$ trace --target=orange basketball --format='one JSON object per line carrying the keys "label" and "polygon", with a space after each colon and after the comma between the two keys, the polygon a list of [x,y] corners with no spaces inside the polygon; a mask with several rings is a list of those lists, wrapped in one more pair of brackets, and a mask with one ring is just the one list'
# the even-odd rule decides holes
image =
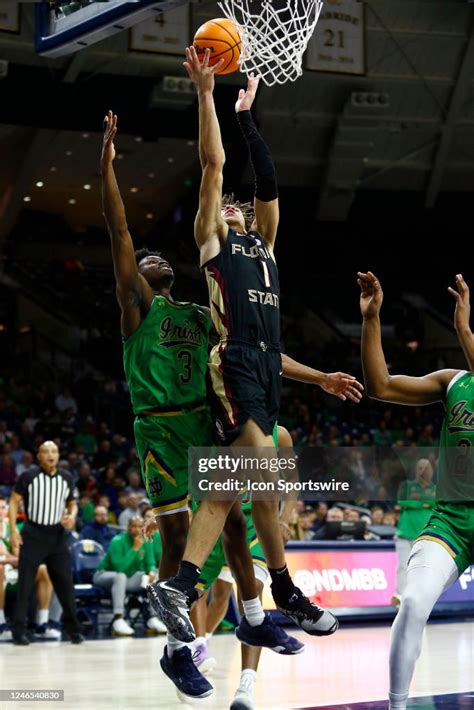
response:
{"label": "orange basketball", "polygon": [[241,50],[241,39],[237,28],[232,20],[225,18],[216,18],[205,23],[196,32],[193,43],[200,61],[204,59],[205,50],[209,48],[211,52],[209,63],[212,66],[217,63],[223,57],[225,61],[222,67],[217,73],[222,75],[231,73],[237,71],[239,67],[238,62]]}

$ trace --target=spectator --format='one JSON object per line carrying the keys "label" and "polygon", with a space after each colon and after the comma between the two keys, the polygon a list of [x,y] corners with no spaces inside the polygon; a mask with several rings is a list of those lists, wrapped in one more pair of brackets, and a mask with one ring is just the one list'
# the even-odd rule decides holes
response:
{"label": "spectator", "polygon": [[344,509],[343,514],[343,518],[344,522],[355,523],[356,523],[360,521],[360,513],[356,509],[349,507],[348,507]]}
{"label": "spectator", "polygon": [[106,467],[110,463],[112,459],[111,443],[108,439],[104,439],[100,442],[98,450],[93,459],[93,465],[94,469],[101,469]]}
{"label": "spectator", "polygon": [[72,395],[72,393],[69,387],[65,386],[60,394],[56,397],[55,402],[56,409],[61,413],[69,409],[76,415],[78,410],[76,401]]}
{"label": "spectator", "polygon": [[83,462],[79,468],[79,477],[76,486],[80,494],[94,490],[97,486],[97,480],[92,476],[91,471],[91,467],[87,462]]}
{"label": "spectator", "polygon": [[15,464],[11,456],[5,453],[1,458],[0,467],[0,494],[7,496],[11,493],[13,487],[17,479],[17,476],[15,468]]}
{"label": "spectator", "polygon": [[29,451],[24,451],[21,461],[15,468],[17,476],[18,477],[32,466],[34,462],[33,454]]}
{"label": "spectator", "polygon": [[80,539],[88,539],[93,540],[100,544],[106,550],[107,550],[112,539],[116,535],[116,531],[110,528],[107,522],[107,510],[105,507],[98,505],[94,511],[94,518],[82,528],[80,535]]}
{"label": "spectator", "polygon": [[25,452],[21,445],[19,436],[17,434],[13,434],[11,441],[11,446],[10,455],[14,462],[15,466],[19,465],[22,459]]}
{"label": "spectator", "polygon": [[301,533],[301,539],[307,540],[311,539],[313,535],[312,530],[314,522],[316,517],[316,513],[312,507],[307,506],[303,512],[299,516],[299,525]]}
{"label": "spectator", "polygon": [[378,506],[374,506],[371,510],[371,524],[374,525],[382,525],[383,523],[384,509]]}
{"label": "spectator", "polygon": [[[94,575],[93,584],[111,591],[114,617],[112,625],[113,634],[117,636],[132,636],[134,631],[124,618],[125,600],[127,592],[138,592],[143,586],[157,578],[154,553],[152,543],[142,541],[143,521],[139,516],[129,518],[127,531],[115,536],[111,542],[107,552]],[[147,628],[154,632],[162,631],[162,626],[157,617],[152,614],[150,609],[150,616],[147,621]]]}
{"label": "spectator", "polygon": [[144,498],[147,494],[145,489],[144,489],[140,472],[132,469],[128,474],[128,478],[129,484],[125,489],[127,493],[132,493],[136,494],[138,498]]}
{"label": "spectator", "polygon": [[130,493],[127,499],[127,506],[120,514],[118,520],[119,526],[124,529],[128,527],[129,520],[139,515],[138,502],[138,498],[136,494]]}
{"label": "spectator", "polygon": [[118,523],[115,513],[111,510],[110,505],[110,500],[108,496],[104,494],[101,494],[98,499],[97,505],[104,507],[106,509],[107,517],[107,523],[113,525],[117,525]]}
{"label": "spectator", "polygon": [[83,448],[84,452],[87,456],[93,456],[97,450],[97,440],[94,432],[93,421],[91,417],[87,417],[87,420],[81,429],[74,438],[74,443],[75,445]]}
{"label": "spectator", "polygon": [[315,532],[322,527],[325,523],[328,510],[328,506],[327,502],[323,501],[319,501],[316,508],[316,512],[315,517],[312,528],[313,532]]}
{"label": "spectator", "polygon": [[325,524],[315,533],[313,535],[312,539],[334,539],[332,538],[327,538],[330,533],[327,524],[335,522],[342,523],[344,519],[344,514],[341,508],[337,506],[333,506],[328,510]]}
{"label": "spectator", "polygon": [[382,525],[389,526],[395,527],[396,525],[396,516],[394,512],[392,511],[388,511],[384,513]]}
{"label": "spectator", "polygon": [[414,543],[431,516],[431,510],[435,501],[436,486],[433,482],[434,469],[429,459],[423,458],[416,463],[415,472],[415,480],[407,480],[401,484],[398,495],[398,505],[401,511],[395,542],[398,562],[397,566],[396,589],[391,601],[392,605],[398,609],[400,605],[406,582],[408,560]]}
{"label": "spectator", "polygon": [[94,505],[92,501],[88,492],[84,492],[81,496],[79,502],[79,515],[80,521],[82,526],[92,521],[94,517]]}

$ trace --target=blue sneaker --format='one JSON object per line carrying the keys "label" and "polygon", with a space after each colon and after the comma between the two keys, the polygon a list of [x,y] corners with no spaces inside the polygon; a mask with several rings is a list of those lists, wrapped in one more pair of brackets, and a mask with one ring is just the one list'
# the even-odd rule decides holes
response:
{"label": "blue sneaker", "polygon": [[254,646],[267,647],[277,653],[285,655],[294,655],[300,653],[304,650],[304,644],[299,641],[295,638],[290,636],[280,627],[273,622],[270,615],[267,612],[263,623],[258,626],[251,626],[243,615],[240,624],[235,631],[237,638],[243,643],[250,646]]}
{"label": "blue sneaker", "polygon": [[163,656],[160,660],[160,664],[163,671],[174,684],[180,693],[191,698],[203,698],[207,697],[213,693],[214,689],[207,679],[203,676],[194,664],[191,652],[189,648],[185,646],[175,651],[170,659],[166,645],[165,647]]}

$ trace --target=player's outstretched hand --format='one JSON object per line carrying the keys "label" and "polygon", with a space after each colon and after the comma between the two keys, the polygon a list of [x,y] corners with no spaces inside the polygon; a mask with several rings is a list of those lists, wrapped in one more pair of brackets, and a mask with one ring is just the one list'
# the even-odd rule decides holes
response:
{"label": "player's outstretched hand", "polygon": [[144,524],[142,534],[145,541],[151,542],[155,533],[160,529],[155,519],[148,519]]}
{"label": "player's outstretched hand", "polygon": [[455,278],[457,290],[450,287],[447,289],[455,299],[456,303],[454,318],[454,326],[458,332],[469,328],[470,318],[470,293],[468,285],[463,278],[462,274],[457,274]]}
{"label": "player's outstretched hand", "polygon": [[248,79],[247,90],[241,89],[239,93],[238,99],[235,106],[236,113],[247,110],[250,110],[255,99],[260,79],[261,78],[257,77],[252,73]]}
{"label": "player's outstretched hand", "polygon": [[117,132],[117,122],[118,118],[110,109],[104,119],[104,131],[101,161],[101,165],[104,166],[111,163],[115,159],[116,153],[113,141]]}
{"label": "player's outstretched hand", "polygon": [[199,92],[214,91],[215,79],[214,74],[224,65],[224,57],[211,67],[209,64],[210,54],[210,50],[206,48],[202,64],[200,61],[195,48],[192,44],[191,46],[186,48],[186,60],[183,64],[190,78],[196,86]]}
{"label": "player's outstretched hand", "polygon": [[383,293],[380,282],[374,274],[370,271],[366,273],[358,272],[357,282],[361,290],[360,299],[360,305],[361,313],[364,319],[369,319],[378,316],[383,302]]}
{"label": "player's outstretched hand", "polygon": [[344,401],[348,398],[357,404],[361,401],[364,387],[361,383],[357,381],[355,377],[341,372],[327,374],[324,381],[321,385],[322,389]]}

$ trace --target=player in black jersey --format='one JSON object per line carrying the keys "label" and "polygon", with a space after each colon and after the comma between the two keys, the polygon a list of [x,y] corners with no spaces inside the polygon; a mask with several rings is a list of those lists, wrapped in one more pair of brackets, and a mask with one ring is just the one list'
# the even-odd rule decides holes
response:
{"label": "player in black jersey", "polygon": [[[199,152],[203,172],[200,193],[199,209],[195,224],[195,238],[200,251],[200,262],[208,282],[212,320],[221,339],[211,354],[210,371],[214,395],[218,405],[218,423],[222,440],[235,446],[264,448],[274,456],[272,434],[279,408],[281,384],[280,322],[278,272],[273,252],[279,219],[279,209],[275,170],[269,150],[255,126],[250,111],[258,86],[258,79],[250,77],[247,90],[240,91],[236,107],[237,118],[248,145],[256,179],[253,221],[246,222],[240,204],[222,204],[223,169],[225,156],[213,98],[214,72],[220,66],[208,67],[209,52],[201,64],[193,47],[187,49],[185,67],[198,89],[200,128]],[[328,635],[336,631],[339,623],[333,615],[311,603],[294,584],[288,573],[279,523],[278,500],[253,500],[252,515],[272,580],[272,591],[277,607],[309,634]],[[192,522],[183,561],[178,576],[154,585],[164,624],[176,622],[189,630],[185,610],[185,601],[194,598],[200,570],[222,530],[226,519],[238,509],[239,503],[205,500],[201,505]],[[263,619],[263,611],[257,597],[244,602],[245,619]],[[243,622],[236,633],[244,642],[256,645],[251,629],[243,628]]]}

